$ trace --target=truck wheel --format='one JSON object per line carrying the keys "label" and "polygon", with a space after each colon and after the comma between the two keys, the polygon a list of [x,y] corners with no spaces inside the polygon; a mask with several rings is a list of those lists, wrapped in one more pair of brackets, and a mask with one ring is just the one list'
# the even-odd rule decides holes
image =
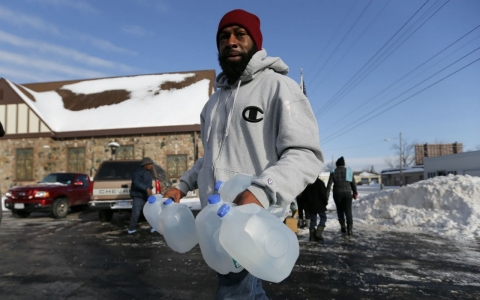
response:
{"label": "truck wheel", "polygon": [[113,216],[113,211],[111,210],[99,210],[98,214],[99,218],[100,221],[105,222],[110,222]]}
{"label": "truck wheel", "polygon": [[54,218],[64,218],[67,216],[68,212],[68,203],[67,199],[63,198],[58,198],[60,199],[55,200],[52,206],[52,210],[51,212]]}
{"label": "truck wheel", "polygon": [[12,214],[14,217],[23,218],[27,218],[30,214],[30,212],[22,210],[14,210],[13,209]]}

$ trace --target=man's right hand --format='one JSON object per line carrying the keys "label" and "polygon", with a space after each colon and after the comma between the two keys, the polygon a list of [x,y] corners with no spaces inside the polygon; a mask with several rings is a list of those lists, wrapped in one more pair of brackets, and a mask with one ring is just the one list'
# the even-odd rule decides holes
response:
{"label": "man's right hand", "polygon": [[164,198],[169,198],[173,199],[175,203],[179,203],[181,198],[185,197],[185,194],[180,190],[176,188],[172,188],[172,189],[167,190],[164,195]]}

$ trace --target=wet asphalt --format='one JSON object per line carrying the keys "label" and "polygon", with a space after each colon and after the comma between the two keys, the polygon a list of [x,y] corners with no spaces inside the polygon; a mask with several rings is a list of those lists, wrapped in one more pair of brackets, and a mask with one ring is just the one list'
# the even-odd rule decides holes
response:
{"label": "wet asphalt", "polygon": [[[55,220],[42,213],[35,213],[25,219],[14,218],[10,213],[4,211],[0,231],[0,299],[214,299],[217,281],[216,274],[204,263],[198,245],[186,254],[179,254],[172,251],[158,233],[151,234],[145,221],[140,223],[138,232],[132,236],[126,234],[129,213],[115,214],[112,222],[104,223],[98,221],[96,212],[86,210],[69,214],[65,219]],[[480,245],[476,242],[460,243],[434,235],[396,231],[359,224],[354,224],[354,235],[350,237],[341,234],[337,223],[330,214],[323,243],[308,242],[307,229],[299,230],[300,255],[290,276],[279,284],[264,282],[264,288],[271,299],[480,299]]]}

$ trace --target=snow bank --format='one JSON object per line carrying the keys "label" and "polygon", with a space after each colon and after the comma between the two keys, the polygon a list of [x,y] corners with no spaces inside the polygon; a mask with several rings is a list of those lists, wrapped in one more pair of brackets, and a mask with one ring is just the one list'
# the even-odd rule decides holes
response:
{"label": "snow bank", "polygon": [[395,190],[383,191],[369,194],[360,198],[353,203],[353,215],[355,219],[368,224],[375,224],[408,228],[414,228],[453,237],[462,240],[480,238],[480,177],[465,175],[449,175],[421,181]]}

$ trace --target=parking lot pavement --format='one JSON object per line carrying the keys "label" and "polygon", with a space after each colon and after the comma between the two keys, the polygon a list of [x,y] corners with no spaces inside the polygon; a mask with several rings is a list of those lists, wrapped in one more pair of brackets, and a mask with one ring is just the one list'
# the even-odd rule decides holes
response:
{"label": "parking lot pavement", "polygon": [[[204,263],[198,246],[185,254],[178,254],[168,248],[158,233],[150,234],[148,224],[143,221],[136,235],[130,236],[125,233],[130,214],[115,215],[111,223],[100,223],[95,212],[86,211],[78,213],[70,213],[66,219],[56,220],[49,218],[47,214],[34,213],[28,219],[16,219],[6,211],[0,229],[0,299],[213,299],[216,288],[216,274]],[[480,246],[474,242],[467,244],[459,244],[443,238],[426,234],[395,231],[359,224],[354,226],[354,236],[350,238],[340,235],[337,223],[333,218],[328,221],[324,235],[326,240],[323,244],[307,242],[306,229],[299,230],[300,256],[290,276],[279,284],[264,282],[264,287],[270,299],[480,299]]]}

